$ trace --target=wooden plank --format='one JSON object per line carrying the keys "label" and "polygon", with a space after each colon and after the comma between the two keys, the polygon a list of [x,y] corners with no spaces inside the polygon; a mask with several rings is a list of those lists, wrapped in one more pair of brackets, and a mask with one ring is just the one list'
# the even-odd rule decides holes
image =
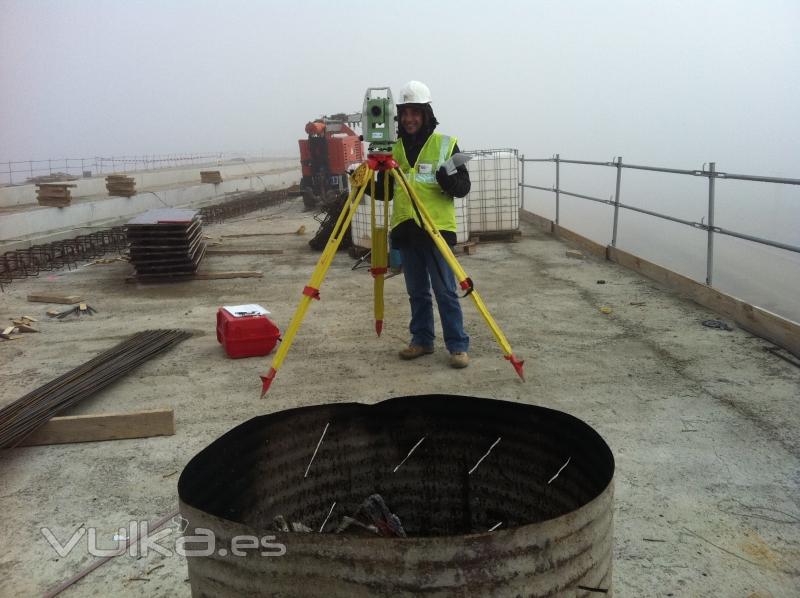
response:
{"label": "wooden plank", "polygon": [[30,446],[101,441],[175,435],[174,413],[172,409],[158,409],[154,410],[126,413],[116,413],[75,416],[54,417],[30,434],[19,446]]}
{"label": "wooden plank", "polygon": [[232,255],[276,255],[285,253],[283,249],[208,249],[205,255],[219,255],[223,256]]}
{"label": "wooden plank", "polygon": [[211,280],[222,279],[245,278],[263,278],[263,272],[259,271],[233,271],[229,272],[206,272],[190,274],[181,274],[177,273],[173,275],[157,276],[140,275],[127,277],[125,283],[150,282],[165,283],[198,280]]}
{"label": "wooden plank", "polygon": [[67,295],[45,294],[29,294],[26,301],[33,302],[65,304],[78,304],[85,300],[79,295]]}
{"label": "wooden plank", "polygon": [[608,247],[608,259],[616,263],[636,271],[687,296],[699,304],[734,320],[739,326],[784,348],[796,355],[800,356],[800,325],[761,308],[757,307],[663,267],[616,248]]}
{"label": "wooden plank", "polygon": [[580,234],[560,226],[561,225],[553,224],[553,234],[578,246],[586,251],[602,258],[606,258],[606,246],[595,242]]}
{"label": "wooden plank", "polygon": [[245,238],[254,237],[269,236],[273,236],[281,234],[294,234],[292,233],[244,233],[242,234],[238,234],[222,235],[221,238]]}
{"label": "wooden plank", "polygon": [[199,272],[195,273],[193,278],[199,280],[231,279],[234,278],[262,278],[264,274],[260,271],[233,271],[229,272]]}
{"label": "wooden plank", "polygon": [[522,235],[521,230],[511,230],[509,231],[483,231],[472,233],[470,235],[470,240],[478,243],[492,241],[502,241],[517,242]]}
{"label": "wooden plank", "polygon": [[547,233],[552,233],[554,224],[552,221],[539,215],[526,210],[520,209],[519,213],[520,219],[533,225]]}

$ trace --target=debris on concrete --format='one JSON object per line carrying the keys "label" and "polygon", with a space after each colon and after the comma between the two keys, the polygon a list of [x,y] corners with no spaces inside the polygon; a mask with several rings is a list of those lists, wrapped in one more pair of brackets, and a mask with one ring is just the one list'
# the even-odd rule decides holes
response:
{"label": "debris on concrete", "polygon": [[7,340],[16,340],[22,337],[16,335],[19,329],[15,326],[7,327],[0,332],[0,338]]}
{"label": "debris on concrete", "polygon": [[702,325],[706,327],[724,330],[725,331],[732,331],[734,328],[722,320],[711,319],[702,321]]}
{"label": "debris on concrete", "polygon": [[571,250],[567,250],[565,253],[566,257],[574,259],[578,259],[582,260],[586,258],[585,257],[584,254],[579,251]]}
{"label": "debris on concrete", "polygon": [[26,333],[37,333],[40,331],[33,326],[33,324],[39,321],[28,316],[23,316],[17,319],[11,319],[13,325],[19,332]]}
{"label": "debris on concrete", "polygon": [[58,319],[63,319],[70,315],[80,316],[83,315],[94,315],[98,311],[86,303],[81,303],[76,306],[63,311],[49,310],[46,312],[48,316],[57,318]]}

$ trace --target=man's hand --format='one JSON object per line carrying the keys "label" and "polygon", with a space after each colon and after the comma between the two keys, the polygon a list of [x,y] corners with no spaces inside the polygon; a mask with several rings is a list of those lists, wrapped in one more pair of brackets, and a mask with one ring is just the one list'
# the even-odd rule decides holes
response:
{"label": "man's hand", "polygon": [[452,195],[452,190],[455,182],[453,177],[447,174],[446,170],[444,166],[441,166],[436,172],[436,178],[437,182],[443,191],[447,194]]}

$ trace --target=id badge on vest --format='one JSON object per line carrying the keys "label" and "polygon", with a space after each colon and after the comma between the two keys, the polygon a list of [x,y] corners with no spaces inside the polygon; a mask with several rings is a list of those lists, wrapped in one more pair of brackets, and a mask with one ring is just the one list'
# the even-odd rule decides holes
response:
{"label": "id badge on vest", "polygon": [[416,180],[429,183],[436,179],[433,174],[433,163],[420,163],[417,167],[418,176]]}

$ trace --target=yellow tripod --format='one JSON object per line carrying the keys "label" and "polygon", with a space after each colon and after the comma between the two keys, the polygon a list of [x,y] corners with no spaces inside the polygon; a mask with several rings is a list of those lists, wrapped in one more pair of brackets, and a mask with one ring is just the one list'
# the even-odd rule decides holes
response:
{"label": "yellow tripod", "polygon": [[[389,153],[372,153],[351,176],[351,191],[339,216],[329,239],[307,285],[303,289],[303,295],[284,335],[267,375],[261,377],[263,399],[283,362],[312,301],[320,299],[319,290],[329,267],[364,195],[368,184],[371,188],[372,204],[371,216],[372,234],[372,246],[371,272],[374,278],[374,307],[376,332],[380,335],[382,328],[384,303],[383,298],[383,282],[388,263],[387,243],[388,229],[388,208],[383,210],[383,227],[376,226],[375,205],[375,173],[381,171],[393,175],[396,185],[400,185],[407,193],[424,229],[428,233],[455,275],[459,285],[472,300],[492,332],[506,359],[510,361],[518,375],[524,380],[523,371],[524,361],[516,358],[505,336],[487,309],[471,280],[456,259],[450,248],[433,223],[429,213]],[[384,176],[384,198],[388,197],[388,176]]]}

